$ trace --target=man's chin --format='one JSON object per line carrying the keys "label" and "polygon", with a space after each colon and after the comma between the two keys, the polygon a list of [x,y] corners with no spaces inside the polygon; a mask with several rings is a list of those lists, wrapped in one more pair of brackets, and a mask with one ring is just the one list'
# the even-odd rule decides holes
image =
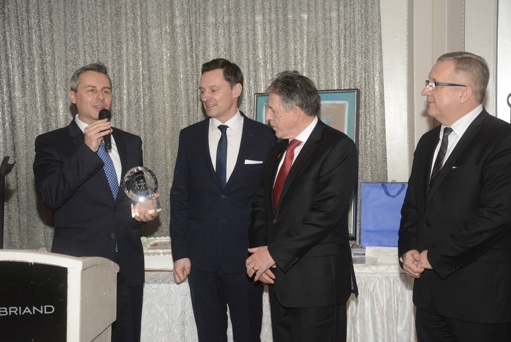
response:
{"label": "man's chin", "polygon": [[213,118],[217,115],[216,114],[213,110],[210,110],[204,109],[205,114],[209,117],[212,118]]}

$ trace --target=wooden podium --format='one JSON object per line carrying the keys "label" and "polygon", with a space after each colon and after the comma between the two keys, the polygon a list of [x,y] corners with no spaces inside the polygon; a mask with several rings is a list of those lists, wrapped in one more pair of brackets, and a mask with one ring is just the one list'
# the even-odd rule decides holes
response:
{"label": "wooden podium", "polygon": [[0,341],[28,341],[109,342],[111,338],[111,324],[116,320],[116,293],[118,265],[108,259],[97,257],[78,258],[60,254],[19,250],[0,250],[0,273],[2,278],[0,288]]}

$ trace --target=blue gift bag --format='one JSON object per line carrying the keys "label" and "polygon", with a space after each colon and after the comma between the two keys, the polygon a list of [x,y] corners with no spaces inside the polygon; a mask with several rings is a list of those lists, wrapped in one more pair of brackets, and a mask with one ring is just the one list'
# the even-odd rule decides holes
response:
{"label": "blue gift bag", "polygon": [[406,192],[407,183],[401,183],[394,182],[390,183],[361,183],[361,219],[360,223],[361,239],[360,243],[363,247],[372,246],[397,247],[398,233],[401,216],[401,210]]}

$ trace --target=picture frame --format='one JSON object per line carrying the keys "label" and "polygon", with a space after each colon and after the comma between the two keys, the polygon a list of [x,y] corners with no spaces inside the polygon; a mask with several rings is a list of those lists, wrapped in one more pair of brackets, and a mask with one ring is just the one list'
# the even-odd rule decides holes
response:
{"label": "picture frame", "polygon": [[[358,145],[358,133],[360,89],[338,89],[334,90],[319,90],[321,101],[321,113],[319,117],[322,122],[338,130],[343,132],[349,137]],[[266,93],[255,93],[255,120],[262,123],[266,123],[265,116],[269,95]],[[350,240],[356,241],[357,237],[356,222],[356,211],[357,196],[355,191],[354,191],[350,205],[348,217],[349,233]]]}
{"label": "picture frame", "polygon": [[[324,123],[343,132],[358,145],[358,129],[359,107],[359,89],[338,89],[336,90],[319,90],[321,101],[321,113],[319,117]],[[257,122],[266,123],[265,116],[269,94],[265,93],[255,93],[255,118]]]}

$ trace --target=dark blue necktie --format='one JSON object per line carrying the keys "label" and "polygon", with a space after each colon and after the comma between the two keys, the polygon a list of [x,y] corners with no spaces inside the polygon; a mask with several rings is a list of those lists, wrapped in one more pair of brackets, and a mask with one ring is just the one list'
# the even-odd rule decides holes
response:
{"label": "dark blue necktie", "polygon": [[104,164],[103,169],[105,173],[114,199],[116,199],[119,187],[116,173],[114,165],[112,160],[105,148],[105,146],[102,141],[97,152],[98,156],[103,160]]}
{"label": "dark blue necktie", "polygon": [[449,127],[445,127],[443,133],[443,135],[441,145],[437,155],[431,175],[430,180],[430,188],[431,188],[433,181],[433,180],[439,172],[441,170],[448,146],[448,137],[453,130],[453,129]]}
{"label": "dark blue necktie", "polygon": [[221,132],[221,137],[218,143],[217,149],[216,164],[216,174],[220,183],[222,188],[224,188],[226,184],[226,176],[227,154],[227,140],[226,131],[228,127],[227,125],[219,125],[218,128]]}

